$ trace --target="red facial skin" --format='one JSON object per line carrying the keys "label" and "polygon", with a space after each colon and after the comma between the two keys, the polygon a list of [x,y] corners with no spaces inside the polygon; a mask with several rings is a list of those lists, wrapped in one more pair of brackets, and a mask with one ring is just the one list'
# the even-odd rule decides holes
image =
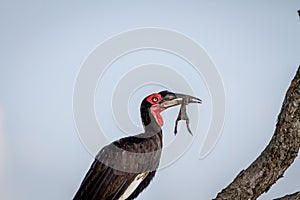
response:
{"label": "red facial skin", "polygon": [[150,96],[147,99],[147,101],[151,104],[153,105],[150,108],[152,114],[155,118],[158,124],[158,125],[162,127],[164,123],[163,120],[162,116],[159,114],[164,110],[165,110],[164,108],[160,108],[159,105],[159,104],[162,99],[161,95],[159,94],[154,94]]}

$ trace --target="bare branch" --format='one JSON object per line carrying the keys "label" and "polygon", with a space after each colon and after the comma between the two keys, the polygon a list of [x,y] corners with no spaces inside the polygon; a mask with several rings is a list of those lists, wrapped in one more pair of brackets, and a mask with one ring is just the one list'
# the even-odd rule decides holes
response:
{"label": "bare branch", "polygon": [[226,199],[255,199],[268,190],[278,179],[282,177],[287,168],[292,164],[298,153],[300,145],[300,66],[286,94],[277,122],[275,132],[269,144],[257,159],[245,170],[241,171],[232,183],[218,194],[216,198],[217,200]]}
{"label": "bare branch", "polygon": [[273,200],[299,200],[300,198],[300,192],[297,192],[290,195],[287,195],[283,197],[276,199]]}

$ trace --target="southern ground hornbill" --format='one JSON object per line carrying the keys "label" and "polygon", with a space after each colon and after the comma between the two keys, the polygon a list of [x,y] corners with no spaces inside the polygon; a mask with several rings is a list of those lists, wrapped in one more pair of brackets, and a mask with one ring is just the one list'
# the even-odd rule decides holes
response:
{"label": "southern ground hornbill", "polygon": [[[162,146],[162,132],[163,120],[160,113],[168,108],[179,105],[185,110],[185,106],[190,103],[201,103],[200,99],[188,95],[178,94],[166,91],[164,91],[147,96],[141,103],[140,110],[142,120],[145,132],[134,136],[122,138],[106,146],[99,152],[82,182],[79,189],[75,195],[74,200],[130,200],[136,198],[149,184],[154,177],[160,161]],[[187,120],[187,116],[179,116],[178,120],[182,119]]]}

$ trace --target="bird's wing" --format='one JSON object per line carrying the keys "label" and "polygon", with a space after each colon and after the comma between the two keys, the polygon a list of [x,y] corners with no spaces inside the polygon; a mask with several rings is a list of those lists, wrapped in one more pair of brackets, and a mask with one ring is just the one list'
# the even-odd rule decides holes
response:
{"label": "bird's wing", "polygon": [[[73,200],[105,200],[132,199],[127,197],[131,195],[136,189],[140,191],[144,189],[143,185],[147,186],[149,183],[145,185],[144,182],[150,182],[153,177],[153,175],[150,180],[143,181],[147,178],[149,172],[154,172],[158,165],[160,156],[160,151],[151,152],[149,153],[145,152],[145,148],[141,148],[141,146],[155,146],[152,140],[137,139],[129,137],[115,142],[103,148],[99,153],[91,166]],[[137,178],[142,175],[142,180]],[[139,149],[144,149],[139,153]],[[139,195],[136,192],[134,196]],[[150,144],[146,144],[147,142],[151,142]]]}
{"label": "bird's wing", "polygon": [[151,171],[153,172],[149,172],[147,176],[145,178],[138,186],[131,194],[126,200],[132,200],[136,198],[150,183],[151,181],[154,177],[156,173],[156,171]]}
{"label": "bird's wing", "polygon": [[111,200],[118,199],[124,192],[128,186],[132,181],[135,178],[136,174],[128,173],[118,173],[112,168],[105,165],[96,159],[93,163],[83,181],[79,189],[74,198],[74,200]]}

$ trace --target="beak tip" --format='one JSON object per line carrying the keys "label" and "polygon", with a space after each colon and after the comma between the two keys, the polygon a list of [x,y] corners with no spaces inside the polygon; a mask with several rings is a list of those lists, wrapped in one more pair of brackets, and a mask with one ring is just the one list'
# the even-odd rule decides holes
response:
{"label": "beak tip", "polygon": [[197,103],[202,104],[202,100],[198,98],[193,98],[190,103]]}

